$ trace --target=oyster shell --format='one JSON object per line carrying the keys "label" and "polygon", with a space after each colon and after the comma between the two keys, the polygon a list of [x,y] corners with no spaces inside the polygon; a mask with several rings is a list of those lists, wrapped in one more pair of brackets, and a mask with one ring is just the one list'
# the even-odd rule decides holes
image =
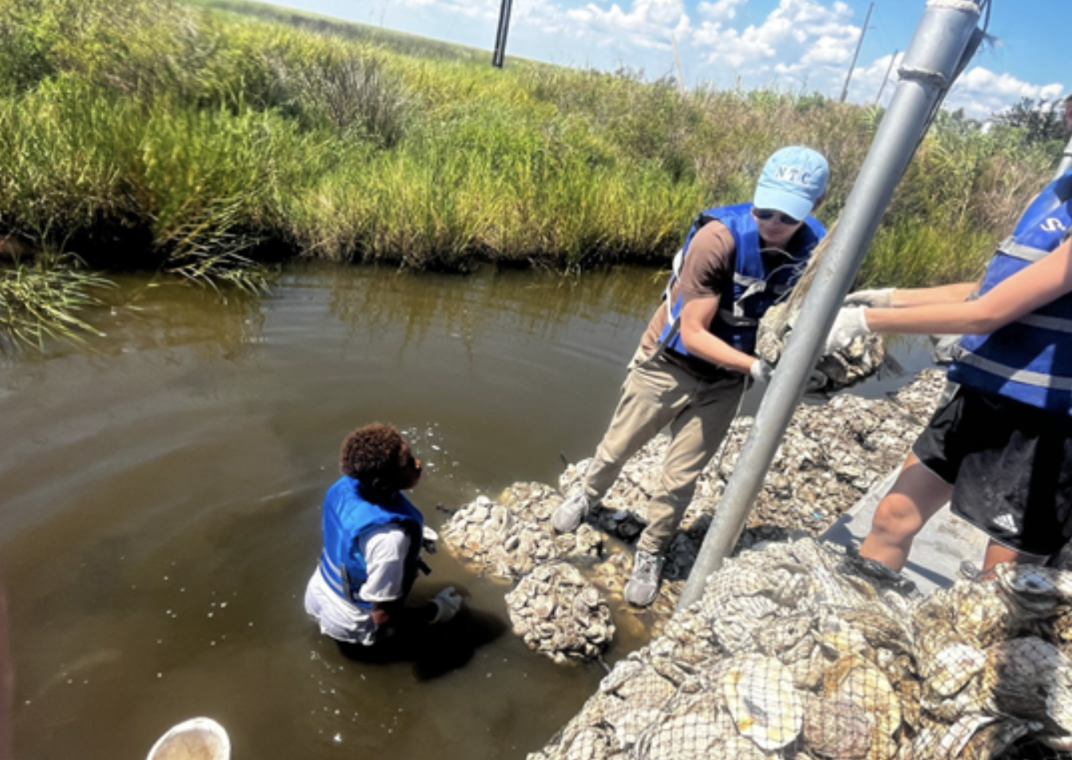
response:
{"label": "oyster shell", "polygon": [[942,697],[951,697],[961,690],[969,681],[982,671],[987,661],[987,655],[975,647],[962,643],[955,643],[941,650],[924,665],[924,675],[927,680],[927,686]]}
{"label": "oyster shell", "polygon": [[844,697],[829,699],[812,695],[806,703],[803,726],[803,734],[806,746],[815,753],[831,760],[854,760],[867,756],[871,745],[873,724],[863,707]]}
{"label": "oyster shell", "polygon": [[777,659],[755,655],[744,655],[730,661],[721,678],[722,695],[739,732],[754,741],[759,748],[768,751],[778,750],[794,741],[801,732],[804,706],[802,696],[794,687],[792,675]]}
{"label": "oyster shell", "polygon": [[521,580],[513,591],[506,595],[507,607],[515,633],[532,649],[561,662],[566,658],[585,660],[594,658],[606,649],[614,635],[615,627],[611,620],[609,608],[593,585],[587,582],[576,568],[563,562],[540,566]]}
{"label": "oyster shell", "polygon": [[686,758],[697,760],[705,760],[710,757],[725,757],[717,748],[729,739],[737,737],[734,723],[721,707],[713,694],[701,694],[674,701],[675,705],[647,728],[638,740],[631,756],[637,758]]}
{"label": "oyster shell", "polygon": [[443,536],[447,548],[456,553],[473,571],[509,581],[519,578],[538,565],[558,559],[559,551],[548,529],[542,528],[536,523],[516,517],[504,506],[493,502],[482,496],[457,511],[446,525]]}
{"label": "oyster shell", "polygon": [[[1044,720],[1050,707],[1048,701],[1064,691],[1072,675],[1072,662],[1053,645],[1035,636],[1027,636],[997,643],[988,649],[983,681],[984,688],[991,694],[996,708],[1005,714],[1026,719]],[[1063,707],[1065,703],[1062,699],[1058,706]]]}
{"label": "oyster shell", "polygon": [[846,699],[863,707],[879,731],[887,737],[891,736],[900,728],[902,717],[899,695],[895,692],[884,674],[860,655],[850,655],[835,663],[824,676],[823,695],[835,699]]}

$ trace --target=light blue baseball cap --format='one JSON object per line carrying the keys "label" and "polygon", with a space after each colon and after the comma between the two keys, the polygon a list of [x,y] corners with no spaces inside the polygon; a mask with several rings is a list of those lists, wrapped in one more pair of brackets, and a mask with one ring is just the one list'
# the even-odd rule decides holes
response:
{"label": "light blue baseball cap", "polygon": [[827,160],[815,150],[802,146],[788,146],[777,151],[768,159],[759,179],[754,198],[754,207],[762,209],[773,209],[789,215],[798,220],[805,219],[825,192],[829,172]]}

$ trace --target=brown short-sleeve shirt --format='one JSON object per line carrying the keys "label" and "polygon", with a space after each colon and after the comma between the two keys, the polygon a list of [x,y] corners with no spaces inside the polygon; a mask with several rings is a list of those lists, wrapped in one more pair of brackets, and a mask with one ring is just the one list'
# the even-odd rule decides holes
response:
{"label": "brown short-sleeve shirt", "polygon": [[[671,298],[676,300],[680,292],[684,305],[694,300],[721,296],[726,285],[732,281],[735,267],[735,242],[729,230],[720,221],[710,221],[693,236],[678,280],[672,289]],[[642,338],[641,349],[645,355],[650,355],[658,345],[660,336],[667,322],[667,310],[665,302],[660,302]],[[681,356],[670,358],[693,373],[702,376],[709,376],[718,370],[711,364],[691,357]]]}

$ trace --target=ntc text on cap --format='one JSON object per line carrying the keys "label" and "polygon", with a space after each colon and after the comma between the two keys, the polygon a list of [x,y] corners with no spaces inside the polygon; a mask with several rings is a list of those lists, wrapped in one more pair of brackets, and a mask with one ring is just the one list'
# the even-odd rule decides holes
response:
{"label": "ntc text on cap", "polygon": [[829,170],[827,160],[816,151],[803,146],[789,146],[776,151],[768,160],[758,181],[754,199],[754,207],[781,211],[797,219],[805,219],[825,192]]}

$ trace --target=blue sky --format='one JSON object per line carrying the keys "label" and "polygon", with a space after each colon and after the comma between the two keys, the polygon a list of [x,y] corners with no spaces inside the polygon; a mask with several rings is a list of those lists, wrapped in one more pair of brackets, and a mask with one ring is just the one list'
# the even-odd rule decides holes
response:
{"label": "blue sky", "polygon": [[[771,86],[788,91],[817,91],[836,98],[840,94],[871,0],[514,0],[506,55],[514,55],[571,66],[613,69],[623,66],[643,70],[646,77],[674,76],[673,44],[676,40],[686,84],[709,83],[719,88]],[[1072,14],[1072,0],[993,0],[989,32],[998,38],[997,45],[980,51],[945,102],[948,108],[963,107],[970,117],[985,118],[1025,97],[1057,99],[1072,89],[1072,58],[1066,48]],[[282,0],[272,3],[487,49],[493,48],[501,0]],[[848,96],[852,102],[874,103],[895,52],[907,48],[925,7],[925,0],[875,0]],[[881,98],[887,103],[895,88],[896,65]]]}

